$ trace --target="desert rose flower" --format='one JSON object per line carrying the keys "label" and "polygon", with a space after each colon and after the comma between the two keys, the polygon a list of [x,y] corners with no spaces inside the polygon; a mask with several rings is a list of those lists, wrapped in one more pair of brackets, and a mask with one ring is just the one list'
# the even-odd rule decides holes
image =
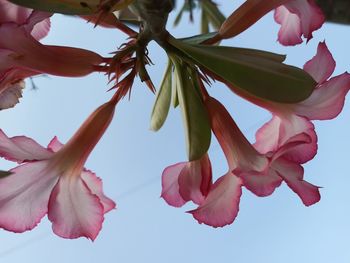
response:
{"label": "desert rose flower", "polygon": [[278,41],[284,45],[295,45],[303,42],[302,37],[303,35],[309,41],[312,37],[312,33],[323,25],[325,17],[321,9],[317,5],[314,0],[272,0],[268,1],[262,0],[246,0],[243,4],[232,13],[226,20],[221,27],[217,35],[207,43],[213,43],[225,39],[233,37],[241,33],[251,26],[269,12],[275,9],[275,13],[274,17],[276,22],[281,25],[278,35]]}
{"label": "desert rose flower", "polygon": [[102,57],[95,53],[87,50],[68,47],[43,45],[38,41],[48,34],[50,23],[49,19],[52,14],[33,10],[12,4],[4,0],[0,0],[0,32],[1,36],[0,43],[0,96],[0,109],[3,109],[14,106],[18,101],[15,95],[11,102],[7,93],[16,94],[21,94],[21,90],[24,85],[19,85],[25,78],[43,73],[60,76],[73,77],[83,76],[91,73],[95,71],[97,66],[103,62]]}
{"label": "desert rose flower", "polygon": [[204,201],[200,204],[198,208],[190,212],[200,223],[204,223],[216,227],[221,227],[232,223],[237,215],[239,208],[239,204],[243,186],[259,196],[267,196],[273,193],[276,188],[284,181],[301,199],[303,203],[307,206],[311,205],[319,201],[320,197],[319,191],[317,187],[303,180],[303,170],[300,164],[290,161],[283,156],[293,148],[310,140],[309,135],[302,133],[292,138],[283,145],[276,151],[265,154],[261,154],[252,146],[239,129],[223,105],[215,99],[209,97],[205,103],[210,116],[212,129],[219,142],[228,162],[228,172],[214,183]]}
{"label": "desert rose flower", "polygon": [[323,42],[318,45],[317,53],[313,58],[304,65],[304,70],[308,72],[318,83],[316,88],[308,99],[299,103],[293,104],[284,104],[268,103],[254,99],[250,101],[268,109],[272,112],[273,116],[271,120],[258,130],[256,137],[256,147],[260,152],[264,153],[275,150],[291,137],[299,133],[303,132],[308,134],[312,140],[312,143],[301,145],[295,148],[286,155],[288,159],[302,163],[306,162],[313,158],[317,151],[317,138],[312,120],[327,120],[332,119],[339,115],[344,105],[345,98],[350,88],[350,75],[346,73],[330,78],[334,71],[336,65],[334,60],[325,43]]}
{"label": "desert rose flower", "polygon": [[18,233],[33,229],[46,213],[51,222],[54,233],[65,238],[72,238],[85,237],[94,240],[101,229],[105,214],[115,207],[115,203],[103,194],[101,180],[92,172],[83,167],[89,155],[104,133],[111,121],[115,110],[116,101],[112,99],[95,110],[83,124],[75,134],[63,147],[55,137],[46,149],[31,139],[23,136],[8,138],[1,130],[0,135],[0,156],[21,164],[11,170],[11,175],[0,180],[0,227],[4,229]]}

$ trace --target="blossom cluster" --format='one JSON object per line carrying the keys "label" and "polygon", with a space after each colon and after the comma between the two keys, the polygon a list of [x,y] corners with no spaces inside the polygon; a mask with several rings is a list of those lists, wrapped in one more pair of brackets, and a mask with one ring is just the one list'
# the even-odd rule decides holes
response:
{"label": "blossom cluster", "polygon": [[[94,72],[104,72],[114,84],[111,90],[115,91],[111,99],[93,112],[66,144],[62,144],[55,136],[45,148],[26,136],[9,137],[0,129],[0,156],[19,165],[0,178],[0,228],[19,233],[33,229],[46,214],[51,222],[54,233],[65,238],[86,237],[94,241],[100,231],[105,214],[116,207],[115,202],[103,194],[102,181],[91,171],[84,167],[86,160],[112,121],[117,103],[131,91],[135,77],[139,76],[153,93],[155,87],[145,66],[151,64],[146,47],[151,40],[155,40],[166,51],[169,58],[169,65],[158,93],[152,116],[153,129],[158,130],[165,121],[171,102],[171,95],[175,106],[180,105],[186,124],[189,160],[167,167],[162,174],[162,198],[171,206],[180,207],[190,201],[199,206],[190,212],[197,221],[215,227],[221,227],[232,223],[237,216],[243,187],[260,197],[269,196],[284,182],[298,195],[304,205],[311,206],[320,200],[320,188],[304,180],[303,165],[313,159],[317,152],[317,135],[312,121],[334,119],[342,110],[345,98],[350,88],[350,75],[346,73],[332,77],[336,64],[325,42],[319,43],[316,55],[300,69],[283,64],[283,56],[261,51],[213,46],[220,40],[233,37],[252,25],[268,12],[275,9],[275,21],[281,25],[277,40],[284,45],[299,45],[305,37],[309,42],[314,31],[321,27],[325,20],[323,13],[313,0],[283,0],[277,1],[247,0],[225,20],[216,33],[185,40],[174,39],[166,29],[167,15],[171,10],[173,1],[164,1],[164,6],[158,6],[159,10],[151,6],[153,16],[151,19],[143,0],[125,1],[115,0],[97,1],[94,13],[85,15],[85,5],[78,5],[75,0],[64,1],[67,7],[57,12],[70,12],[97,25],[116,28],[129,35],[130,40],[110,57],[104,57],[92,51],[73,47],[46,45],[40,42],[50,31],[50,17],[56,13],[55,6],[51,4],[25,7],[18,5],[21,1],[0,0],[0,110],[14,107],[19,101],[27,78],[42,74],[69,77],[82,77]],[[224,106],[205,90],[212,79],[222,82],[237,95],[271,112],[273,118],[256,131],[256,140],[253,144],[249,142]],[[208,151],[211,133],[215,135],[227,160],[228,171],[214,182]],[[127,11],[139,20],[141,25],[139,34],[122,22],[121,13]],[[284,94],[284,86],[295,85],[299,91]],[[219,68],[218,60],[233,66],[231,74],[227,68]],[[228,58],[221,55],[224,50],[233,56]],[[277,89],[268,89],[272,85]],[[257,74],[252,76],[245,72]]]}

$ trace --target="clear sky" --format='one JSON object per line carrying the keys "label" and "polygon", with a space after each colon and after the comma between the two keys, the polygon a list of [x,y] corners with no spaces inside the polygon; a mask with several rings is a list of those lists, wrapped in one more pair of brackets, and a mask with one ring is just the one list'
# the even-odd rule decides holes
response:
{"label": "clear sky", "polygon": [[[134,85],[131,101],[124,100],[118,107],[113,123],[85,165],[103,179],[105,193],[117,202],[118,208],[106,215],[103,227],[95,243],[83,238],[76,240],[66,240],[58,237],[52,233],[50,223],[46,218],[32,231],[22,234],[15,234],[0,230],[0,262],[12,263],[27,262],[43,263],[74,262],[150,262],[154,263],[207,262],[267,263],[326,262],[348,263],[350,259],[350,190],[349,154],[350,144],[350,104],[346,105],[341,115],[335,120],[316,123],[319,139],[319,152],[316,158],[305,166],[305,178],[312,183],[321,186],[322,200],[317,204],[308,208],[304,207],[299,199],[290,189],[283,185],[270,197],[260,199],[244,189],[241,200],[239,216],[232,225],[218,229],[199,224],[185,211],[192,209],[191,205],[178,209],[168,206],[159,196],[161,191],[160,178],[162,170],[167,166],[186,159],[183,131],[179,109],[172,110],[166,124],[160,132],[154,133],[149,130],[149,118],[154,97],[138,80]],[[52,77],[39,77],[35,79],[37,89],[33,90],[29,82],[20,104],[13,109],[0,112],[1,128],[10,136],[25,134],[46,145],[55,134],[65,143],[88,115],[112,95],[107,93],[107,78],[101,74],[94,74],[85,78],[71,79]],[[307,45],[289,48],[282,47],[276,42],[278,28],[270,14],[250,29],[226,44],[268,50],[288,55],[287,63],[301,66],[315,54],[317,43],[325,39],[337,62],[336,74],[349,70],[350,58],[350,27],[328,24],[315,33],[315,38]],[[103,54],[114,51],[125,40],[125,36],[114,30],[96,29],[82,21],[74,18],[57,15],[52,18],[52,29],[45,43],[85,47]],[[215,84],[210,90],[211,94],[223,101],[248,137],[253,140],[256,129],[269,119],[268,113],[249,104],[237,97],[220,84]],[[154,83],[159,83],[166,64],[165,53],[153,43],[150,47],[150,56],[156,65],[149,69]],[[218,146],[215,142],[210,149],[215,178],[223,174],[227,167]],[[197,32],[198,26],[189,24],[185,17],[180,27],[172,31],[177,36],[188,36]],[[222,8],[227,14],[242,1],[226,1]],[[13,167],[11,163],[3,161],[2,169]]]}

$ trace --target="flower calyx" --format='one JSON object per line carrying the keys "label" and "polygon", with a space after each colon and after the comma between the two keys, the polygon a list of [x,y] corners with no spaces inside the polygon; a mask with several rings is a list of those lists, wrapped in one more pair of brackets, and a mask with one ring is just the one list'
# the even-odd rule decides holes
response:
{"label": "flower calyx", "polygon": [[109,75],[110,82],[114,81],[115,83],[111,89],[117,89],[118,96],[118,100],[122,99],[126,94],[130,94],[134,80],[137,75],[139,76],[142,82],[145,82],[149,89],[154,93],[155,89],[152,81],[146,69],[146,65],[152,64],[152,62],[148,56],[148,51],[146,47],[149,41],[144,42],[138,38],[132,38],[129,42],[122,45],[118,51],[116,51],[114,57],[108,61],[108,70],[107,74]]}

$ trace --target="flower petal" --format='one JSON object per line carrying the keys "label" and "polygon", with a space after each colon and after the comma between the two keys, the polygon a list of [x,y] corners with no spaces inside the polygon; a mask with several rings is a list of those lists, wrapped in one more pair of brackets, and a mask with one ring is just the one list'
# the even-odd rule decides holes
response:
{"label": "flower petal", "polygon": [[6,134],[0,129],[0,156],[8,160],[19,162],[19,163],[30,160],[39,160],[48,159],[52,154],[52,153],[40,145],[32,139],[24,136],[18,136],[10,138],[6,136]]}
{"label": "flower petal", "polygon": [[215,227],[222,227],[232,223],[238,214],[239,208],[240,197],[242,193],[241,187],[242,185],[241,179],[234,175],[234,174],[230,172],[217,180],[211,189],[208,195],[202,204],[195,210],[189,211],[193,216],[199,223],[203,223]]}
{"label": "flower petal", "polygon": [[47,147],[47,149],[51,150],[53,152],[57,152],[65,145],[63,144],[58,140],[57,136],[56,135],[50,142]]}
{"label": "flower petal", "polygon": [[15,23],[19,25],[26,23],[26,22],[32,11],[31,9],[25,8],[14,4],[10,2],[5,0],[1,0],[0,3],[0,24],[11,22]]}
{"label": "flower petal", "polygon": [[23,25],[25,26],[35,39],[40,40],[48,34],[50,27],[50,22],[49,18],[51,14],[44,12],[37,11],[17,5],[11,3],[11,2],[4,0],[0,0],[0,24],[8,23],[11,22],[16,24],[20,26]]}
{"label": "flower petal", "polygon": [[331,76],[335,69],[336,63],[325,42],[320,42],[318,46],[316,55],[304,65],[304,70],[310,74],[317,82],[317,83],[321,84],[324,82]]}
{"label": "flower petal", "polygon": [[319,86],[312,94],[308,99],[299,104],[295,105],[295,112],[299,115],[304,116],[310,119],[315,120],[325,120],[332,119],[339,115],[344,105],[345,97],[350,89],[350,73],[345,73],[333,78]]}
{"label": "flower petal", "polygon": [[19,98],[23,97],[22,96],[22,90],[23,90],[25,86],[25,82],[23,80],[19,80],[19,81],[12,83],[4,90],[0,94],[0,110],[6,109],[14,107],[18,102],[19,104]]}
{"label": "flower petal", "polygon": [[279,158],[273,165],[274,168],[292,190],[300,197],[302,201],[305,206],[309,206],[317,203],[320,199],[319,187],[313,185],[303,180],[303,174],[304,172],[302,166],[294,163],[283,158]]}
{"label": "flower petal", "polygon": [[271,120],[262,126],[256,133],[256,141],[254,146],[260,153],[265,154],[269,152],[275,152],[289,140],[295,136],[304,133],[308,135],[308,139],[304,144],[294,147],[284,154],[284,157],[292,161],[299,163],[304,163],[312,159],[317,152],[317,136],[314,129],[314,125],[308,119],[292,114],[280,114],[282,116],[274,115]]}
{"label": "flower petal", "polygon": [[104,213],[106,213],[110,211],[116,207],[116,205],[114,201],[104,195],[103,190],[102,180],[98,177],[97,178],[96,174],[88,170],[84,170],[81,175],[82,178],[85,183],[92,193],[96,195],[100,200],[104,208]]}
{"label": "flower petal", "polygon": [[204,155],[200,160],[188,162],[181,172],[178,178],[179,192],[184,201],[192,201],[197,204],[201,204],[208,193],[212,182],[212,175],[211,164],[208,155]]}
{"label": "flower petal", "polygon": [[48,218],[52,223],[53,232],[64,238],[76,238],[84,236],[94,241],[102,227],[104,208],[97,196],[91,192],[87,186],[81,178],[72,176],[62,175],[54,188],[50,197],[49,204]]}
{"label": "flower petal", "polygon": [[312,38],[312,32],[320,28],[324,22],[325,18],[323,14],[321,9],[317,6],[314,0],[292,0],[277,8],[275,14],[275,19],[277,23],[281,24],[281,28],[278,35],[278,39],[281,44],[286,45],[293,45],[300,44],[302,41],[301,37],[302,35],[309,40]]}
{"label": "flower petal", "polygon": [[51,25],[50,20],[48,17],[40,22],[34,25],[33,30],[32,28],[31,34],[36,40],[40,40],[47,36],[47,35],[49,32]]}
{"label": "flower petal", "polygon": [[300,19],[297,15],[292,13],[284,6],[279,6],[281,7],[276,8],[274,16],[276,22],[281,25],[281,27],[278,33],[278,41],[283,45],[296,45],[302,43],[303,41],[301,37],[301,28]]}
{"label": "flower petal", "polygon": [[273,169],[268,169],[265,173],[252,171],[250,172],[245,172],[241,173],[234,171],[242,180],[245,187],[253,193],[260,197],[263,197],[268,196],[272,194],[276,188],[280,186],[283,180]]}
{"label": "flower petal", "polygon": [[22,232],[33,229],[47,212],[48,203],[51,192],[58,179],[58,175],[55,170],[50,169],[48,165],[49,161],[37,161],[19,166],[11,170],[13,174],[7,177],[0,179],[0,227],[13,232]]}
{"label": "flower petal", "polygon": [[285,5],[290,12],[297,14],[300,19],[301,27],[301,31],[304,37],[309,41],[312,37],[312,32],[320,28],[323,24],[325,20],[325,17],[322,11],[315,2],[314,0],[291,0],[293,1],[288,1]]}
{"label": "flower petal", "polygon": [[180,194],[179,187],[178,179],[181,172],[184,168],[186,166],[186,162],[182,162],[168,167],[163,171],[162,176],[162,190],[161,197],[170,205],[175,207],[179,207],[183,206],[186,202],[182,197]]}

